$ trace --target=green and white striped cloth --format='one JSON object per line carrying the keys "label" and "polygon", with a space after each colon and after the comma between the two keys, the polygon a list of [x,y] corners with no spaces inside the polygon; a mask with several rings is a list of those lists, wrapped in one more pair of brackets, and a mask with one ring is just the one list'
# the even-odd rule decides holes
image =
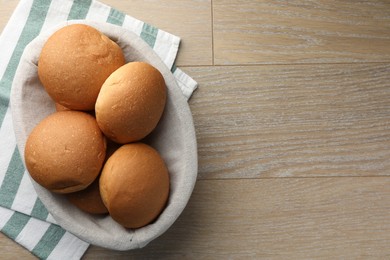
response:
{"label": "green and white striped cloth", "polygon": [[21,0],[3,31],[0,37],[0,230],[9,237],[26,248],[41,259],[80,259],[87,249],[89,244],[77,238],[57,225],[52,217],[37,196],[22,162],[20,153],[17,148],[12,122],[11,108],[9,102],[11,89],[17,67],[25,47],[30,42],[41,32],[52,26],[67,20],[82,19],[112,23],[133,31],[149,44],[171,70],[178,82],[184,96],[188,99],[197,86],[196,82],[182,71],[174,66],[174,62],[179,46],[180,38],[156,28],[97,1],[85,0]]}

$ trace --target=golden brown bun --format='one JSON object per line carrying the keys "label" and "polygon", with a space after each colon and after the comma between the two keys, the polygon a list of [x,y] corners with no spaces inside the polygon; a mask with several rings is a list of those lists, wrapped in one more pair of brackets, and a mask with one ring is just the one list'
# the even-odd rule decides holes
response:
{"label": "golden brown bun", "polygon": [[165,206],[169,193],[169,176],[168,171],[163,160],[155,149],[145,144],[139,143],[131,143],[122,146],[109,158],[104,167],[100,179],[100,189],[102,198],[112,218],[120,224],[128,228],[138,228],[146,225],[153,221],[161,212]]}
{"label": "golden brown bun", "polygon": [[152,66],[143,62],[131,62],[121,67],[111,74],[104,84],[97,99],[95,109],[97,121],[101,129],[107,137],[116,142],[123,144],[140,140],[150,133],[156,126],[162,115],[166,101],[166,88],[164,79],[160,72]]}
{"label": "golden brown bun", "polygon": [[53,100],[62,105],[73,110],[93,110],[101,87],[104,82],[110,74],[125,63],[124,56],[120,47],[114,42],[94,28],[90,26],[79,24],[72,24],[64,27],[55,32],[47,41],[43,47],[38,63],[38,75],[44,87]]}
{"label": "golden brown bun", "polygon": [[102,214],[109,213],[103,202],[100,195],[99,186],[99,177],[97,177],[94,182],[85,189],[77,192],[71,193],[66,194],[66,197],[70,202],[81,210],[93,214]]}
{"label": "golden brown bun", "polygon": [[105,157],[106,147],[105,139],[98,126],[94,117],[84,112],[72,111],[61,111],[50,115],[40,122],[32,131],[27,140],[24,153],[26,166],[32,178],[42,186],[53,192],[62,193],[67,193],[82,190],[92,183],[98,175],[102,167],[103,161]]}
{"label": "golden brown bun", "polygon": [[[102,214],[109,213],[103,202],[100,193],[99,184],[100,174],[92,184],[87,187],[86,189],[76,192],[65,194],[67,198],[70,202],[81,210],[93,214]],[[120,146],[120,145],[111,141],[107,138],[107,143],[106,154],[105,159],[103,165],[108,159]]]}

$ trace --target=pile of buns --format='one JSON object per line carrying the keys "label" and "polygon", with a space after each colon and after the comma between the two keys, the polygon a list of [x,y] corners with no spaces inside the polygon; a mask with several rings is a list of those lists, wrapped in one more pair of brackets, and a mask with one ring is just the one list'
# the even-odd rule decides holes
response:
{"label": "pile of buns", "polygon": [[113,219],[126,228],[138,228],[153,222],[163,210],[167,202],[169,194],[169,173],[164,161],[157,150],[142,142],[156,127],[163,113],[167,94],[164,78],[158,70],[148,63],[135,61],[126,63],[122,49],[116,43],[94,28],[83,24],[72,24],[64,27],[55,32],[44,45],[38,61],[38,76],[43,86],[56,105],[57,111],[45,118],[32,130],[27,140],[24,155],[27,169],[33,179],[43,187],[53,192],[62,194],[79,209],[91,214],[109,214]]}

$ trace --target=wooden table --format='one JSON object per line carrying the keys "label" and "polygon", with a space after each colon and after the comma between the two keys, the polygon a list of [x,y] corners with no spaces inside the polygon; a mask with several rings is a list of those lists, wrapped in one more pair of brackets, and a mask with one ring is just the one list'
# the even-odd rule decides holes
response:
{"label": "wooden table", "polygon": [[[85,259],[143,258],[210,259],[390,259],[390,1],[342,1],[210,0],[125,1],[105,0],[105,2],[131,15],[181,37],[182,43],[176,64],[199,82],[199,88],[189,101],[196,128],[199,156],[199,177],[192,197],[186,209],[171,229],[144,249],[127,252],[117,252],[91,246],[85,255]],[[34,258],[30,253],[3,235],[0,235],[1,256],[9,259]],[[2,0],[0,10],[0,32],[16,6],[17,0]]]}

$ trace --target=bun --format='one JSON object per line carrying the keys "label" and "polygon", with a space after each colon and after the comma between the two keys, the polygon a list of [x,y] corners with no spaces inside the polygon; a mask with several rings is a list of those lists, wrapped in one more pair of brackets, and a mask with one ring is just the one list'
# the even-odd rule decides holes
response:
{"label": "bun", "polygon": [[94,28],[90,26],[81,24],[73,24],[64,27],[55,32],[46,42],[41,52],[38,63],[38,75],[41,82],[52,99],[56,102],[72,110],[93,110],[101,87],[104,82],[110,74],[125,63],[125,59],[121,48],[114,42]]}
{"label": "bun", "polygon": [[149,64],[142,62],[131,62],[121,67],[111,74],[104,83],[97,99],[95,109],[96,115],[96,119],[101,129],[107,137],[116,142],[122,144],[139,141],[150,133],[157,125],[162,115],[166,101],[166,88],[164,78],[158,70]]}
{"label": "bun", "polygon": [[98,126],[94,117],[86,113],[77,111],[61,111],[50,115],[41,121],[32,131],[27,140],[24,155],[27,169],[34,180],[41,185],[51,191],[59,193],[66,193],[78,191],[84,189],[93,182],[101,170],[105,156],[106,150],[106,144],[105,139]]}
{"label": "bun", "polygon": [[99,176],[94,182],[85,189],[77,192],[66,194],[66,197],[70,202],[81,210],[93,214],[104,214],[109,213],[103,202],[100,195],[99,186]]}
{"label": "bun", "polygon": [[102,199],[108,210],[111,217],[120,224],[127,228],[138,228],[146,225],[155,220],[164,208],[169,195],[169,176],[168,171],[163,160],[155,149],[145,144],[139,143],[130,143],[122,146],[117,150],[113,154],[107,161],[102,171],[100,179],[100,188]]}
{"label": "bun", "polygon": [[[103,202],[100,194],[99,181],[100,176],[98,176],[93,183],[83,190],[76,192],[65,194],[65,195],[70,202],[81,210],[93,214],[104,214],[109,213]],[[107,148],[106,149],[106,153],[105,158],[103,166],[107,160],[120,146],[119,144],[113,142],[108,139],[106,143]]]}

